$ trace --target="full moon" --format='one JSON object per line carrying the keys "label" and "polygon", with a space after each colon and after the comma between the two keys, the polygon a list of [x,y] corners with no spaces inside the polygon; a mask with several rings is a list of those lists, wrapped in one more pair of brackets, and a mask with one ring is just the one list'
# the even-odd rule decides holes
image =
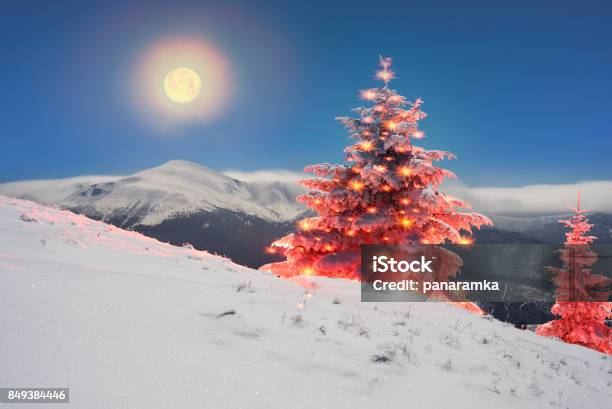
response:
{"label": "full moon", "polygon": [[184,125],[198,123],[209,123],[220,117],[225,111],[234,94],[233,75],[229,61],[216,47],[202,38],[179,36],[160,40],[152,44],[137,56],[130,80],[131,86],[124,89],[128,92],[136,112],[142,120],[160,133],[169,134],[174,132]]}
{"label": "full moon", "polygon": [[201,90],[201,81],[199,76],[193,69],[182,67],[174,69],[167,73],[164,80],[164,89],[168,98],[174,102],[181,104],[190,102],[197,98]]}

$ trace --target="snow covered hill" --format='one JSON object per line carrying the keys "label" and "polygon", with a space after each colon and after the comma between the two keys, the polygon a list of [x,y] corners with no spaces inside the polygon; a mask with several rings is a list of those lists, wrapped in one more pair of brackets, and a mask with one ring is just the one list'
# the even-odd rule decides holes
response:
{"label": "snow covered hill", "polygon": [[[70,387],[70,403],[65,407],[95,409],[154,408],[405,408],[607,408],[612,398],[612,358],[591,350],[540,337],[444,304],[423,303],[371,304],[359,303],[359,286],[356,282],[306,277],[287,282],[198,250],[173,246],[65,211],[0,196],[0,385],[19,387]],[[51,404],[36,407],[57,407]]]}

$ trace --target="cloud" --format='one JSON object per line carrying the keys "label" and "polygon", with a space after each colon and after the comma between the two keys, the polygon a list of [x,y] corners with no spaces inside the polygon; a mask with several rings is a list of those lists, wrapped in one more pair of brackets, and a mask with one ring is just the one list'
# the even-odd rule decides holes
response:
{"label": "cloud", "polygon": [[576,207],[578,190],[582,198],[582,207],[591,211],[612,212],[612,181],[585,181],[572,184],[548,184],[530,185],[519,187],[472,187],[456,182],[446,183],[442,190],[447,193],[469,202],[475,210],[486,214],[513,215],[538,215],[567,213],[571,208]]}
{"label": "cloud", "polygon": [[299,172],[276,169],[271,169],[267,170],[258,170],[249,172],[236,170],[228,170],[221,172],[233,178],[246,182],[270,182],[293,183],[297,183],[298,180],[308,177],[306,174]]}
{"label": "cloud", "polygon": [[[581,191],[582,205],[587,210],[612,213],[612,181],[587,181],[570,184],[542,184],[517,187],[472,187],[456,181],[447,181],[441,189],[446,193],[469,202],[476,211],[492,215],[523,216],[547,215],[568,213],[576,204],[578,191]],[[234,170],[222,172],[232,177],[248,182],[260,182],[265,183],[276,182],[294,184],[299,180],[309,176],[299,172],[276,169],[270,170],[260,170],[249,172]]]}

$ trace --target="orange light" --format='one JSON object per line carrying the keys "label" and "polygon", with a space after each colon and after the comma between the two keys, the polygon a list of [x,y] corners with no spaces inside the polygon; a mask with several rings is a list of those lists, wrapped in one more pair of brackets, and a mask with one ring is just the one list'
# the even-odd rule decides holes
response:
{"label": "orange light", "polygon": [[318,205],[322,203],[323,202],[319,199],[315,199],[314,202],[317,206]]}
{"label": "orange light", "polygon": [[404,217],[400,219],[400,223],[402,227],[407,228],[411,227],[414,223],[414,220]]}
{"label": "orange light", "polygon": [[421,139],[425,137],[424,132],[423,132],[419,130],[414,132],[413,132],[412,136],[417,139]]}
{"label": "orange light", "polygon": [[384,106],[380,105],[378,105],[374,107],[374,111],[377,112],[383,112],[384,110]]}
{"label": "orange light", "polygon": [[363,122],[365,123],[369,123],[373,122],[373,118],[371,116],[367,116],[363,118]]}
{"label": "orange light", "polygon": [[410,202],[408,198],[402,198],[400,202],[402,203],[400,204],[407,205],[410,203]]}
{"label": "orange light", "polygon": [[371,151],[373,147],[373,142],[371,141],[365,141],[361,143],[361,149],[367,152],[367,151]]}
{"label": "orange light", "polygon": [[325,251],[326,251],[330,252],[334,250],[333,246],[329,244],[328,244],[324,246]]}
{"label": "orange light", "polygon": [[349,184],[350,188],[356,191],[360,191],[363,190],[364,186],[364,183],[358,180],[352,180]]}
{"label": "orange light", "polygon": [[359,173],[361,172],[361,168],[357,166],[353,166],[355,167],[352,167],[352,172],[355,173]]}
{"label": "orange light", "polygon": [[412,173],[411,169],[409,167],[405,166],[402,166],[398,168],[398,171],[401,175],[406,177],[411,175]]}
{"label": "orange light", "polygon": [[269,246],[265,248],[265,252],[269,254],[276,254],[276,248],[272,247],[273,246]]}
{"label": "orange light", "polygon": [[402,97],[398,95],[394,95],[390,97],[390,100],[395,103],[400,102],[402,99]]}
{"label": "orange light", "polygon": [[303,271],[303,275],[310,275],[314,274],[315,270],[311,267],[306,267]]}
{"label": "orange light", "polygon": [[391,156],[385,156],[384,160],[385,159],[387,161],[392,161],[393,159],[393,157]]}
{"label": "orange light", "polygon": [[372,214],[377,212],[377,208],[372,206],[371,206],[367,208],[367,212]]}
{"label": "orange light", "polygon": [[356,234],[354,230],[350,230],[346,232],[346,235],[352,237],[356,235],[354,234]]}
{"label": "orange light", "polygon": [[390,192],[392,189],[393,188],[389,185],[385,185],[387,184],[383,185],[382,184],[381,190],[385,192]]}
{"label": "orange light", "polygon": [[311,230],[312,226],[310,225],[309,221],[305,219],[299,222],[299,226],[302,230],[307,231]]}
{"label": "orange light", "polygon": [[391,239],[389,237],[385,236],[383,238],[384,241],[388,241]]}
{"label": "orange light", "polygon": [[458,239],[457,244],[464,245],[468,245],[473,244],[474,240],[471,237],[461,236],[459,240]]}
{"label": "orange light", "polygon": [[398,124],[396,122],[392,121],[388,121],[386,124],[386,127],[391,130],[394,130],[397,126]]}
{"label": "orange light", "polygon": [[322,240],[320,237],[316,237],[315,239],[318,243],[319,242]]}

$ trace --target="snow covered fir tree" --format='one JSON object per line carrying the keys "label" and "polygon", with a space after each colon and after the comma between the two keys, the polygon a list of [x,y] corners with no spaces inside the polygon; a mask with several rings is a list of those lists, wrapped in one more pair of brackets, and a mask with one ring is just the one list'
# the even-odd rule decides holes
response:
{"label": "snow covered fir tree", "polygon": [[[538,335],[556,337],[568,343],[583,345],[612,355],[612,329],[606,326],[605,319],[612,316],[612,303],[604,301],[608,299],[608,293],[596,293],[592,290],[606,283],[607,278],[601,275],[593,274],[592,267],[597,260],[598,256],[589,246],[597,237],[588,234],[593,225],[589,223],[584,210],[580,208],[580,195],[577,206],[574,210],[574,215],[567,220],[560,220],[569,230],[566,234],[565,246],[560,251],[560,256],[563,266],[559,268],[551,268],[554,281],[557,287],[556,294],[557,301],[551,309],[552,313],[561,318],[540,326],[535,330]],[[598,299],[592,302],[574,301],[594,298]]]}
{"label": "snow covered fir tree", "polygon": [[282,277],[301,275],[317,275],[355,279],[360,278],[360,244],[388,244],[401,245],[453,243],[472,244],[471,229],[492,223],[487,217],[477,213],[460,211],[469,208],[469,203],[442,193],[439,188],[444,179],[456,177],[452,172],[435,165],[436,161],[455,158],[452,153],[438,150],[427,150],[412,143],[426,136],[417,124],[427,116],[420,109],[423,100],[410,101],[388,86],[395,75],[391,67],[391,59],[380,57],[381,68],[375,75],[383,83],[381,87],[363,90],[360,95],[371,106],[354,108],[355,117],[337,117],[348,129],[355,143],[345,148],[347,165],[325,163],[306,167],[304,171],[317,176],[300,182],[310,190],[297,199],[319,215],[301,220],[297,231],[275,241],[268,250],[286,256],[286,261],[268,264],[260,267]]}

